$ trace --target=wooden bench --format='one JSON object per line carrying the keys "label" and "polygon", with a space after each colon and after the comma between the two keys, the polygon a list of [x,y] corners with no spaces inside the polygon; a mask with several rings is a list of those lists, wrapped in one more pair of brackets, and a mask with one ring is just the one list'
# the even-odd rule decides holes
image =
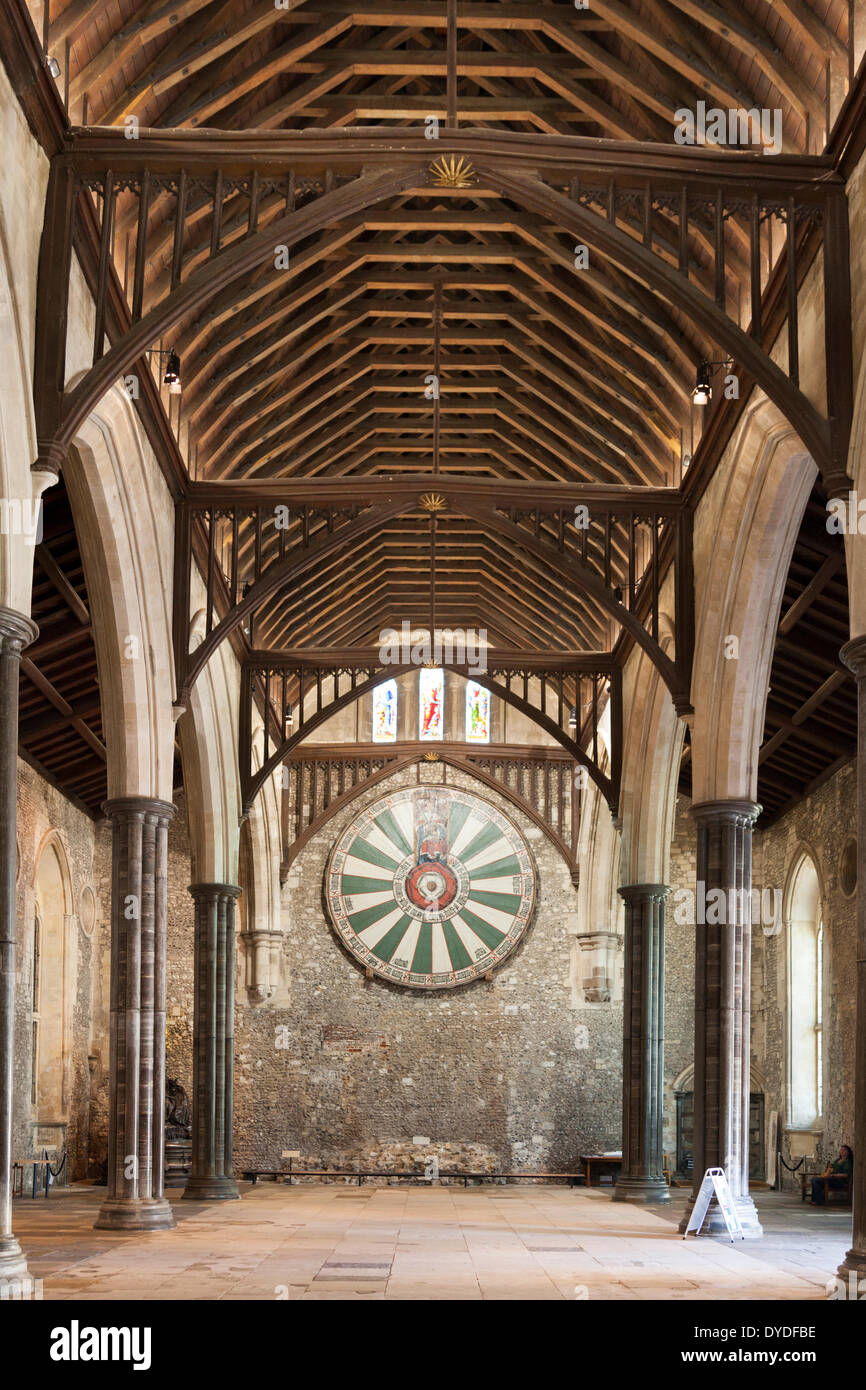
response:
{"label": "wooden bench", "polygon": [[806,1202],[807,1193],[811,1192],[811,1183],[816,1178],[822,1178],[824,1185],[824,1206],[833,1206],[851,1207],[853,1198],[853,1173],[848,1173],[845,1188],[830,1188],[831,1179],[843,1176],[838,1174],[825,1174],[821,1172],[810,1173],[805,1171],[799,1174],[801,1190],[801,1201]]}

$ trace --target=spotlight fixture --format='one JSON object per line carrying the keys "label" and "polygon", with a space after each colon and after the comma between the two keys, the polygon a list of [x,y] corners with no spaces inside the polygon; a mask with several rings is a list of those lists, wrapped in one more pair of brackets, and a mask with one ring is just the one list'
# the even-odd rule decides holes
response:
{"label": "spotlight fixture", "polygon": [[572,705],[569,720],[569,730],[573,735],[577,728],[577,714],[576,707]]}
{"label": "spotlight fixture", "polygon": [[56,79],[60,77],[61,73],[61,68],[57,59],[52,56],[47,56],[46,61],[48,70],[52,77]]}
{"label": "spotlight fixture", "polygon": [[691,393],[695,406],[706,407],[712,399],[712,378],[713,370],[719,368],[730,370],[734,364],[731,358],[712,361],[702,360],[697,370],[696,383]]}
{"label": "spotlight fixture", "polygon": [[285,722],[287,729],[291,732],[293,725],[293,710],[291,705],[287,705],[285,712]]}
{"label": "spotlight fixture", "polygon": [[170,394],[179,395],[182,390],[180,375],[181,366],[178,354],[172,350],[168,355],[168,359],[163,379],[164,384],[169,387]]}
{"label": "spotlight fixture", "polygon": [[700,365],[697,372],[696,383],[692,391],[692,398],[695,404],[702,407],[707,406],[712,398],[712,388],[710,376],[710,364],[704,361]]}

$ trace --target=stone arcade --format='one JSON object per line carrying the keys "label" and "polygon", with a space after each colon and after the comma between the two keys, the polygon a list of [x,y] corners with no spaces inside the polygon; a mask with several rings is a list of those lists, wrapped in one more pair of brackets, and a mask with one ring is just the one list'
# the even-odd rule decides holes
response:
{"label": "stone arcade", "polygon": [[[103,0],[4,0],[0,20],[0,1075],[0,1295],[39,1276],[44,1298],[111,1294],[121,1248],[127,1297],[172,1299],[192,1277],[204,1298],[379,1297],[840,1297],[866,1279],[866,546],[858,520],[866,490],[866,0],[685,3],[680,0],[424,0],[420,5],[105,4]],[[705,1168],[723,1165],[747,1240],[734,1252],[713,1241],[725,1224],[714,1207],[699,1240],[678,1241]],[[820,1211],[801,1205],[798,1175],[819,1174],[846,1143],[856,1156]],[[784,1245],[806,1221],[815,1255],[796,1265],[760,1252],[767,1229]],[[214,1232],[205,1275],[188,1274],[201,1252],[178,1213],[207,1212]],[[289,1215],[330,1235],[326,1257],[284,1238]],[[362,1256],[346,1232],[363,1205],[381,1234]],[[267,1255],[254,1276],[232,1262],[253,1238]],[[34,1163],[55,1180],[47,1203],[28,1196]],[[506,1261],[498,1266],[477,1236],[479,1211]],[[599,1187],[568,1186],[596,1160]]]}

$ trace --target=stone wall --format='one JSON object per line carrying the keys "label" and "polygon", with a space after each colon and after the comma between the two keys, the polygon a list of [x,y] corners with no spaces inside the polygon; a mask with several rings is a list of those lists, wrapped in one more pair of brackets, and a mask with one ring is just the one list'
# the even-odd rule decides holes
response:
{"label": "stone wall", "polygon": [[[418,1152],[439,1152],[442,1167],[494,1162],[505,1169],[574,1170],[582,1153],[619,1147],[621,1118],[621,1007],[573,1008],[567,920],[576,897],[567,866],[544,835],[506,800],[449,767],[448,782],[472,789],[497,804],[514,819],[534,850],[540,876],[536,918],[522,944],[491,980],[440,993],[412,992],[366,976],[344,953],[326,919],[322,903],[323,872],[334,839],[365,804],[416,778],[414,766],[361,795],[329,822],[298,856],[284,889],[284,967],[287,992],[262,1007],[247,1004],[239,961],[236,1031],[235,1166],[280,1167],[282,1151],[300,1151],[303,1160],[336,1164],[361,1160],[383,1167],[404,1159],[418,1139],[430,1139]],[[445,767],[431,765],[423,775],[441,779]]]}

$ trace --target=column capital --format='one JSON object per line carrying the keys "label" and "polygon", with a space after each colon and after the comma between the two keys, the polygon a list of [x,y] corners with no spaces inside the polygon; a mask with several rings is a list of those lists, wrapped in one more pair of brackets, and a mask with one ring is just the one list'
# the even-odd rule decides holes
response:
{"label": "column capital", "polygon": [[67,448],[53,439],[37,439],[37,458],[31,466],[32,473],[43,473],[55,475],[55,480],[61,475],[63,465],[66,461]]}
{"label": "column capital", "polygon": [[38,637],[39,629],[31,618],[15,610],[0,606],[0,652],[11,651],[18,653],[25,647],[31,644]]}
{"label": "column capital", "polygon": [[137,815],[158,817],[170,822],[176,813],[176,808],[173,803],[150,797],[129,796],[109,799],[102,803],[102,809],[106,816],[116,819],[127,817],[131,818]]}
{"label": "column capital", "polygon": [[668,884],[645,884],[625,885],[618,888],[617,892],[627,903],[631,903],[650,900],[657,900],[662,901],[669,896],[671,889]]}
{"label": "column capital", "polygon": [[859,682],[866,674],[866,635],[860,635],[847,642],[841,649],[839,654],[842,661],[852,672]]}
{"label": "column capital", "polygon": [[764,809],[757,803],[743,799],[723,799],[694,803],[690,809],[690,813],[698,822],[740,824],[751,828]]}
{"label": "column capital", "polygon": [[214,882],[203,882],[189,885],[188,891],[194,898],[223,897],[237,900],[242,894],[242,889],[236,885]]}

